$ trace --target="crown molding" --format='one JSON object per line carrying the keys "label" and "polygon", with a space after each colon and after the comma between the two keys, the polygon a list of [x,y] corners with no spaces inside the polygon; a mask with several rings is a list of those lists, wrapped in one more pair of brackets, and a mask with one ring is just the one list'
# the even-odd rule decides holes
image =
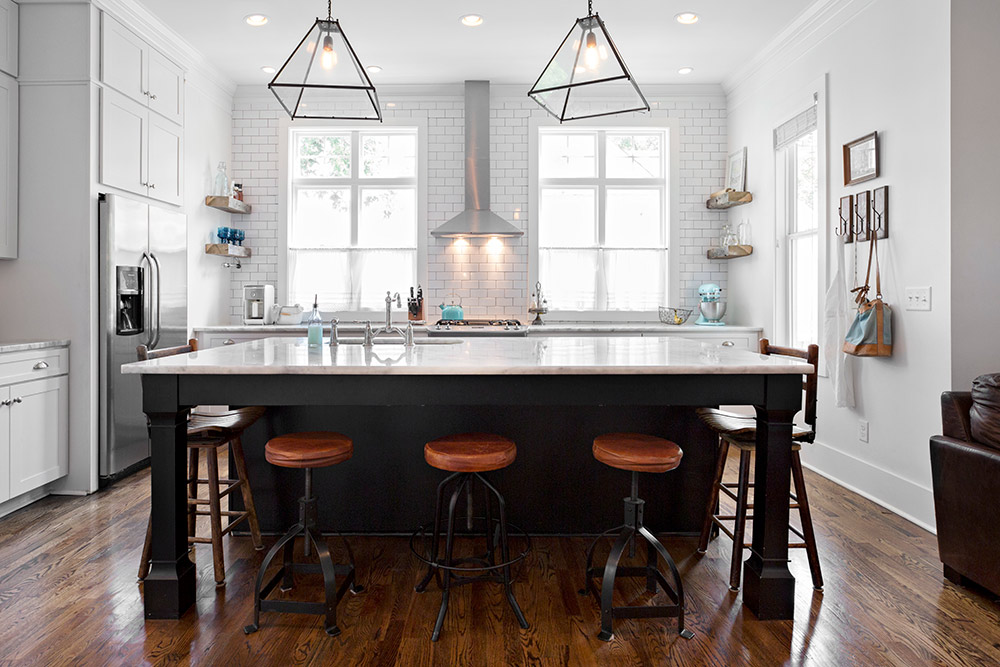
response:
{"label": "crown molding", "polygon": [[771,75],[783,69],[788,64],[797,60],[840,29],[877,0],[817,0],[800,14],[746,64],[737,69],[723,80],[722,85],[732,109],[753,88]]}

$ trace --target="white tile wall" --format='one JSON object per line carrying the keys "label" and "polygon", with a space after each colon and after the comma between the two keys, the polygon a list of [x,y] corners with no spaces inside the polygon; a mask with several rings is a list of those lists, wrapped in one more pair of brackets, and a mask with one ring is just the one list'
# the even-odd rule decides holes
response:
{"label": "white tile wall", "polygon": [[[726,104],[723,95],[651,98],[651,117],[680,119],[680,203],[678,252],[673,256],[680,264],[681,304],[691,306],[697,302],[697,286],[712,281],[726,289],[727,278],[726,263],[706,260],[705,252],[718,238],[726,213],[707,210],[703,204],[708,195],[723,186],[727,153]],[[243,284],[266,282],[278,285],[284,277],[278,274],[278,162],[278,118],[284,113],[272,98],[240,95],[234,101],[232,181],[243,183],[246,201],[254,208],[249,216],[233,216],[231,225],[243,228],[255,256],[243,263],[243,271],[233,271],[231,313],[233,322],[239,322]],[[504,240],[501,252],[492,251],[483,239],[464,244],[428,236],[428,275],[424,290],[428,307],[442,302],[452,292],[461,296],[467,318],[508,317],[526,320],[530,289],[528,283],[528,236]],[[399,98],[394,108],[384,108],[385,117],[428,119],[428,230],[432,230],[464,209],[464,125],[462,96],[426,98]],[[529,216],[528,155],[528,124],[531,117],[545,117],[545,112],[527,97],[499,97],[493,94],[491,114],[492,210],[527,232]],[[378,312],[382,304],[371,304]]]}

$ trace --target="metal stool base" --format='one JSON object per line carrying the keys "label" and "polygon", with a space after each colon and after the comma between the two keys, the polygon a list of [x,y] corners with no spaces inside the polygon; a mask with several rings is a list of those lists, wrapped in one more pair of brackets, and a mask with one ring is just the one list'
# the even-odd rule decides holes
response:
{"label": "metal stool base", "polygon": [[[638,473],[632,472],[632,496],[624,499],[625,513],[625,523],[603,533],[594,540],[587,551],[585,578],[586,584],[578,593],[585,595],[590,592],[601,607],[601,629],[597,638],[609,643],[613,638],[613,618],[650,618],[677,617],[679,635],[687,640],[694,637],[694,632],[684,628],[684,601],[683,584],[675,564],[668,551],[643,524],[644,501],[637,496]],[[618,578],[632,578],[645,577],[647,593],[656,594],[659,585],[671,600],[673,604],[644,606],[613,606],[614,581]],[[618,566],[626,546],[630,547],[630,557],[635,555],[635,543],[641,538],[647,543],[647,561],[645,566]],[[592,567],[594,549],[601,539],[614,533],[618,534],[604,567]],[[670,585],[658,567],[657,555],[668,565],[675,585]],[[595,583],[594,579],[601,579],[600,590]]]}

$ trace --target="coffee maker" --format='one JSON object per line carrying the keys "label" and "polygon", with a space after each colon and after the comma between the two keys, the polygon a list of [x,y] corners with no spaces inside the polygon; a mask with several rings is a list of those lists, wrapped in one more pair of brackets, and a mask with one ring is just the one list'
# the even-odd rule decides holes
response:
{"label": "coffee maker", "polygon": [[258,324],[263,325],[271,309],[275,304],[275,294],[273,285],[248,285],[244,287],[243,304],[243,324]]}

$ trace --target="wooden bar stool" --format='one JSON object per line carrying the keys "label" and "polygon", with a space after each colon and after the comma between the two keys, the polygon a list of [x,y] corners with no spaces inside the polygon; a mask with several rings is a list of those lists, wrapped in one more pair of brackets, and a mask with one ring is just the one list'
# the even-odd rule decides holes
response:
{"label": "wooden bar stool", "polygon": [[[585,587],[579,591],[582,596],[590,591],[601,606],[601,630],[597,638],[607,642],[613,640],[613,618],[640,618],[677,617],[679,635],[688,640],[695,634],[684,628],[684,599],[683,584],[675,563],[664,546],[643,524],[644,501],[638,497],[638,473],[643,472],[665,472],[675,469],[680,463],[684,453],[678,445],[668,440],[654,436],[631,433],[613,433],[596,437],[593,443],[593,456],[599,461],[614,468],[632,471],[631,496],[624,499],[624,524],[606,531],[596,538],[587,551],[585,578]],[[647,582],[646,591],[652,594],[657,592],[657,583],[671,600],[673,604],[646,606],[613,606],[614,581],[619,577],[645,577]],[[641,536],[647,543],[646,566],[619,566],[625,547],[631,544],[630,557],[634,556],[634,541]],[[594,549],[601,539],[613,533],[618,534],[604,567],[592,567]],[[671,587],[657,565],[657,554],[662,558],[670,570],[675,584]],[[600,591],[594,583],[594,578],[600,578],[602,582]]]}
{"label": "wooden bar stool", "polygon": [[[249,407],[211,415],[192,414],[188,422],[188,500],[187,519],[189,544],[212,544],[216,586],[225,586],[225,564],[223,538],[242,522],[247,521],[254,547],[259,550],[263,548],[252,492],[249,484],[241,438],[242,433],[262,416],[266,409],[262,407]],[[187,345],[153,350],[141,345],[137,347],[138,360],[142,361],[197,351],[197,341],[191,338]],[[220,479],[218,455],[223,447],[231,447],[237,478]],[[148,523],[138,576],[141,581],[148,577],[151,555],[151,522]],[[241,492],[245,509],[241,511],[222,511],[222,499],[237,490]],[[196,523],[199,516],[210,516],[210,537],[196,535]],[[207,463],[207,478],[200,477],[199,466],[202,451]],[[199,487],[202,483],[207,486],[208,498],[199,497]],[[226,526],[222,525],[222,517],[226,517]]]}
{"label": "wooden bar stool", "polygon": [[[740,589],[743,561],[743,549],[752,546],[744,541],[746,521],[754,518],[747,513],[755,507],[749,501],[749,490],[755,486],[750,482],[752,458],[756,443],[756,418],[749,416],[725,412],[717,409],[702,408],[697,411],[700,418],[719,435],[719,445],[714,482],[707,506],[698,548],[699,553],[705,552],[713,532],[722,531],[733,540],[730,580],[730,589],[736,591]],[[769,345],[768,339],[761,339],[760,353],[766,355],[774,354],[802,358],[814,366],[814,372],[806,376],[803,385],[805,426],[793,425],[791,466],[793,482],[789,508],[798,510],[802,526],[801,531],[790,524],[789,528],[802,542],[789,542],[788,548],[801,548],[806,550],[814,588],[818,592],[824,588],[815,535],[805,486],[800,455],[801,443],[814,443],[816,432],[817,382],[819,349],[817,345],[810,345],[806,351]],[[734,483],[723,481],[726,462],[730,446],[740,450],[738,482]],[[725,493],[736,502],[735,515],[724,515],[719,512],[719,492]],[[734,522],[732,531],[724,522]]]}
{"label": "wooden bar stool", "polygon": [[[341,536],[349,559],[349,564],[334,564],[326,541],[317,528],[317,500],[312,491],[312,473],[314,468],[332,466],[348,460],[353,454],[353,440],[341,434],[330,432],[300,432],[273,438],[265,445],[265,457],[268,462],[279,467],[304,469],[304,495],[299,501],[299,521],[273,545],[266,555],[260,567],[255,581],[253,622],[244,627],[244,633],[249,634],[259,629],[261,611],[325,615],[325,632],[332,637],[341,634],[336,619],[336,607],[348,589],[356,594],[364,589],[355,583],[355,568],[353,552],[347,540]],[[310,573],[322,573],[324,581],[325,602],[309,602],[293,600],[271,600],[265,599],[280,581],[283,593],[294,588],[294,576],[295,572]],[[294,539],[300,536],[304,538],[303,555],[309,557],[314,546],[319,563],[294,562]],[[266,571],[278,552],[284,550],[281,568],[265,583]],[[343,578],[340,587],[336,587],[337,576]]]}
{"label": "wooden bar stool", "polygon": [[[436,578],[442,591],[442,600],[431,638],[434,642],[439,638],[448,606],[450,587],[478,581],[490,581],[503,584],[507,600],[521,628],[525,629],[529,626],[515,598],[512,588],[511,566],[526,557],[531,545],[526,533],[507,523],[503,496],[480,473],[506,468],[516,460],[516,443],[499,435],[479,433],[467,433],[443,437],[426,443],[424,453],[426,462],[433,467],[453,473],[438,485],[432,541],[423,554],[414,545],[414,540],[425,533],[422,527],[411,536],[411,549],[417,558],[428,565],[427,573],[415,588],[416,592],[424,592],[431,578]],[[454,558],[456,507],[464,492],[468,504],[467,527],[471,532],[474,521],[483,521],[487,552],[480,555],[461,558]],[[444,557],[438,557],[442,512],[446,488],[453,488],[448,504]],[[473,517],[472,502],[474,487],[478,483],[485,495],[485,517]],[[527,547],[518,555],[511,558],[508,540],[508,528],[515,530],[524,540]],[[496,502],[498,518],[493,518],[492,500]],[[499,546],[499,561],[494,555]]]}

